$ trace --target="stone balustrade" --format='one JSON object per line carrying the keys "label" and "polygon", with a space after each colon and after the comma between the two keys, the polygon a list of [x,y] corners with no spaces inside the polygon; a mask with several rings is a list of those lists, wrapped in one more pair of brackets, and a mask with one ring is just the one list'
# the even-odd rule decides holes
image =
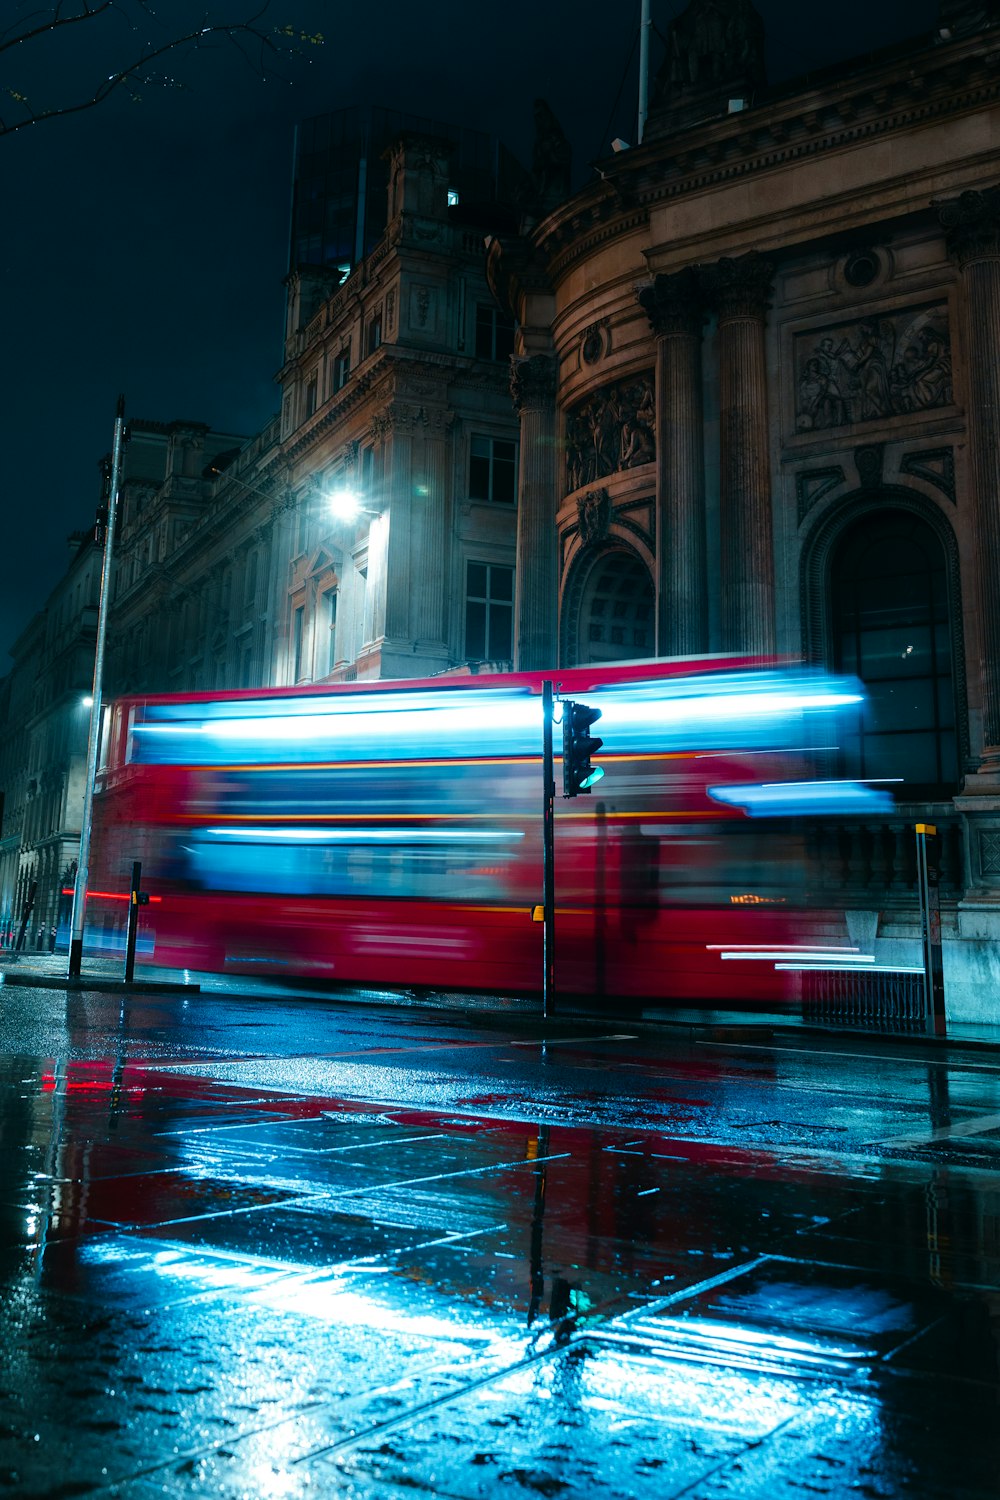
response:
{"label": "stone balustrade", "polygon": [[956,901],[963,895],[965,880],[962,823],[953,809],[936,814],[923,807],[909,814],[900,808],[895,816],[878,820],[839,822],[833,819],[817,820],[810,825],[807,836],[812,892],[818,900],[847,908],[915,908],[917,896],[916,843],[915,826],[918,821],[932,821],[939,831],[941,868],[940,893],[943,901]]}

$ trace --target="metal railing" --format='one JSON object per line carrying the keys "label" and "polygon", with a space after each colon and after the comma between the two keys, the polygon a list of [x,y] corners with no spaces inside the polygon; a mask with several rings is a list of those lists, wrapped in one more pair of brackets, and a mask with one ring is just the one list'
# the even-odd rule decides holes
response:
{"label": "metal railing", "polygon": [[923,1032],[927,1027],[923,975],[919,973],[882,971],[875,973],[835,972],[805,972],[802,976],[802,1015],[808,1020],[882,1031]]}

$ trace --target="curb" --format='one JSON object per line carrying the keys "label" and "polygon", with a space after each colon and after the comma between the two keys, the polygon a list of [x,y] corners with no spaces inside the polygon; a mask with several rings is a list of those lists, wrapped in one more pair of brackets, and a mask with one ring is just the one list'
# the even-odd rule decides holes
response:
{"label": "curb", "polygon": [[169,981],[118,981],[99,975],[72,978],[35,971],[5,970],[0,973],[0,981],[5,985],[75,991],[103,991],[115,993],[200,992],[201,984]]}
{"label": "curb", "polygon": [[940,1034],[928,1031],[895,1031],[814,1021],[790,1023],[786,1017],[767,1014],[719,1017],[708,1011],[704,1015],[628,1014],[558,1006],[546,1022],[538,1000],[537,1009],[496,1009],[478,1004],[476,995],[462,995],[461,999],[443,1003],[432,995],[400,991],[398,1000],[346,993],[289,990],[283,997],[220,989],[196,981],[136,980],[129,983],[104,975],[82,976],[78,979],[37,970],[4,969],[0,974],[3,985],[71,991],[103,991],[110,994],[198,993],[208,996],[260,1001],[321,999],[330,1003],[393,1011],[401,1009],[429,1011],[446,1016],[512,1021],[628,1026],[650,1032],[678,1032],[691,1040],[738,1045],[773,1042],[782,1045],[811,1038],[898,1045],[992,1053],[1000,1052],[1000,1025],[995,1037]]}

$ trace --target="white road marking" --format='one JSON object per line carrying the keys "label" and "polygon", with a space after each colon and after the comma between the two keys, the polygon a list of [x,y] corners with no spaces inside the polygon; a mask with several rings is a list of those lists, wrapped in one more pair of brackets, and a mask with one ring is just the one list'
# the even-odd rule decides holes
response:
{"label": "white road marking", "polygon": [[844,1058],[863,1061],[904,1063],[921,1067],[932,1066],[949,1068],[955,1071],[975,1071],[1000,1073],[1000,1068],[997,1064],[962,1062],[954,1060],[910,1056],[906,1057],[888,1056],[880,1053],[854,1054],[815,1048],[785,1046],[778,1043],[753,1043],[696,1039],[696,1045],[711,1047],[721,1047],[740,1050],[762,1050],[774,1053],[800,1053],[805,1055]]}
{"label": "white road marking", "polygon": [[1000,1112],[977,1117],[954,1124],[923,1131],[909,1131],[896,1135],[870,1140],[863,1143],[867,1147],[885,1145],[916,1145],[929,1144],[942,1140],[976,1136],[1000,1128]]}

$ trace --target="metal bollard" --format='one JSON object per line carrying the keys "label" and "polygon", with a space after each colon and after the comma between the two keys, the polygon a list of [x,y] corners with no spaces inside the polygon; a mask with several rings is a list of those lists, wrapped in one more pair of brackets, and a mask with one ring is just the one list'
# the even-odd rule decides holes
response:
{"label": "metal bollard", "polygon": [[141,861],[134,861],[132,867],[132,872],[128,912],[128,919],[124,979],[125,983],[131,983],[134,978],[135,956],[139,908],[148,903],[149,898],[147,893],[141,891]]}
{"label": "metal bollard", "polygon": [[942,1036],[946,1035],[946,1019],[940,913],[940,844],[935,824],[916,824],[918,890],[920,905],[924,976],[924,1009],[927,1028],[930,1033]]}

